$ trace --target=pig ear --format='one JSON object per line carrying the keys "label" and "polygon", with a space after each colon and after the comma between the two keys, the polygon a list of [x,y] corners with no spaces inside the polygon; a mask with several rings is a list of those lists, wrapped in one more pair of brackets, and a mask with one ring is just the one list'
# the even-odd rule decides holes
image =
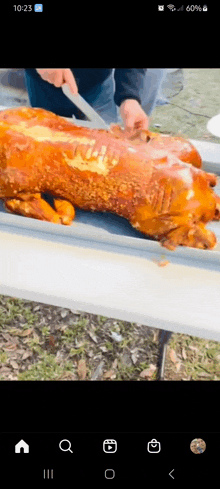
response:
{"label": "pig ear", "polygon": [[141,141],[145,141],[146,142],[150,141],[151,137],[151,134],[149,130],[141,130],[140,133],[140,137]]}
{"label": "pig ear", "polygon": [[206,177],[208,182],[209,182],[210,186],[213,187],[217,185],[217,176],[214,174],[210,173],[206,173]]}
{"label": "pig ear", "polygon": [[131,135],[125,131],[125,136],[131,141],[148,142],[151,138],[151,133],[149,130],[145,130],[141,129],[143,130],[138,130],[133,132]]}
{"label": "pig ear", "polygon": [[121,126],[113,123],[113,124],[110,125],[110,132],[114,134],[114,136],[121,139],[125,139],[126,137],[124,133],[124,131]]}
{"label": "pig ear", "polygon": [[111,124],[110,125],[110,131],[112,132],[119,133],[117,132],[121,133],[123,132],[123,131],[120,125],[113,123]]}

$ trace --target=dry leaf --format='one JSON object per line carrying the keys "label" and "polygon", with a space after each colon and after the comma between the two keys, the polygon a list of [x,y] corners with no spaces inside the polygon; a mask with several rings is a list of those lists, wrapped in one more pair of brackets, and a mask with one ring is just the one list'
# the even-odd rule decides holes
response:
{"label": "dry leaf", "polygon": [[74,380],[76,379],[76,377],[73,372],[71,372],[67,371],[69,372],[64,372],[60,377],[60,379],[65,380],[69,380],[67,379]]}
{"label": "dry leaf", "polygon": [[176,372],[178,373],[180,370],[181,366],[181,362],[180,362],[176,364]]}
{"label": "dry leaf", "polygon": [[10,372],[12,370],[8,367],[3,367],[0,369],[0,373],[2,374]]}
{"label": "dry leaf", "polygon": [[135,350],[131,350],[131,355],[132,361],[135,365],[136,364],[139,357],[138,348],[133,349]]}
{"label": "dry leaf", "polygon": [[10,334],[13,335],[20,335],[21,330],[17,328],[13,328],[11,329],[10,330]]}
{"label": "dry leaf", "polygon": [[30,351],[27,351],[23,354],[22,359],[23,360],[24,360],[33,355],[34,354]]}
{"label": "dry leaf", "polygon": [[17,376],[10,374],[7,378],[7,380],[17,380]]}
{"label": "dry leaf", "polygon": [[62,310],[60,314],[62,318],[65,318],[69,313],[69,311],[67,310],[63,310],[63,312]]}
{"label": "dry leaf", "polygon": [[93,380],[97,380],[102,374],[104,364],[104,360],[101,360],[101,361],[95,370],[91,377],[92,382]]}
{"label": "dry leaf", "polygon": [[83,380],[86,378],[86,374],[87,370],[86,367],[86,363],[84,359],[80,359],[78,363],[77,371],[78,373],[78,375],[82,381]]}
{"label": "dry leaf", "polygon": [[187,357],[186,352],[184,346],[182,349],[182,357],[185,361]]}
{"label": "dry leaf", "polygon": [[103,378],[110,378],[114,377],[115,378],[116,376],[114,370],[110,370],[108,371],[103,374]]}
{"label": "dry leaf", "polygon": [[10,335],[7,333],[2,332],[1,335],[6,341],[10,341],[12,339]]}
{"label": "dry leaf", "polygon": [[150,368],[146,369],[145,369],[140,373],[140,377],[143,378],[151,378],[156,369],[156,366],[152,364],[151,363]]}
{"label": "dry leaf", "polygon": [[59,330],[61,331],[65,331],[68,327],[67,325],[61,325],[63,326],[59,326]]}
{"label": "dry leaf", "polygon": [[172,348],[170,351],[169,357],[170,355],[170,358],[173,363],[177,363],[177,357],[175,352]]}
{"label": "dry leaf", "polygon": [[197,347],[189,346],[189,349],[193,350],[198,352],[199,351]]}
{"label": "dry leaf", "polygon": [[155,331],[154,330],[153,337],[153,342],[157,342],[159,337],[159,330]]}
{"label": "dry leaf", "polygon": [[19,369],[19,365],[17,364],[18,363],[13,360],[12,361],[11,359],[10,364],[14,369]]}
{"label": "dry leaf", "polygon": [[112,369],[113,369],[117,368],[118,362],[118,361],[119,360],[115,359],[112,365]]}
{"label": "dry leaf", "polygon": [[56,347],[55,346],[55,337],[52,335],[50,335],[49,338],[49,346],[52,348]]}
{"label": "dry leaf", "polygon": [[113,332],[112,330],[110,335],[115,341],[120,342],[124,339],[123,338],[121,335],[114,331]]}
{"label": "dry leaf", "polygon": [[90,331],[88,331],[88,334],[93,341],[94,341],[97,345],[98,341],[94,333]]}
{"label": "dry leaf", "polygon": [[10,351],[16,350],[17,348],[17,344],[15,343],[8,343],[4,348],[3,346],[3,350]]}
{"label": "dry leaf", "polygon": [[40,306],[38,305],[34,307],[33,310],[35,312],[39,310],[40,308]]}
{"label": "dry leaf", "polygon": [[26,330],[25,330],[19,333],[19,336],[25,337],[26,336],[30,336],[28,335],[32,334],[33,330],[33,328],[31,328]]}
{"label": "dry leaf", "polygon": [[140,377],[142,378],[146,378],[150,375],[149,374],[150,369],[146,369],[144,370],[140,373]]}

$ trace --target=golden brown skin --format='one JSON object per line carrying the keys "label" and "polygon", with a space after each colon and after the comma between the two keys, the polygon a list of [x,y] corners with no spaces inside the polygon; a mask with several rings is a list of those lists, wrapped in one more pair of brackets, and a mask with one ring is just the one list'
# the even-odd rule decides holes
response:
{"label": "golden brown skin", "polygon": [[[118,126],[112,126],[111,131],[97,130],[75,126],[61,117],[42,109],[34,108],[21,107],[0,112],[0,199],[3,199],[7,210],[29,217],[69,225],[75,217],[74,207],[92,211],[104,211],[117,214],[129,220],[130,224],[143,233],[160,241],[163,246],[173,250],[178,245],[212,249],[216,244],[215,234],[205,228],[205,224],[214,219],[220,219],[220,200],[211,188],[216,185],[217,177],[201,170],[201,158],[190,142],[178,137],[172,137],[141,131],[130,137]],[[54,209],[41,196],[45,193],[54,197]]]}
{"label": "golden brown skin", "polygon": [[183,138],[179,136],[172,136],[150,132],[149,130],[140,130],[129,136],[120,126],[112,124],[111,129],[114,133],[114,134],[123,139],[127,134],[127,138],[140,149],[147,151],[147,154],[153,154],[154,158],[162,151],[167,153],[171,153],[176,155],[180,160],[184,162],[189,163],[198,168],[202,168],[202,161],[201,157],[196,149],[190,142]]}

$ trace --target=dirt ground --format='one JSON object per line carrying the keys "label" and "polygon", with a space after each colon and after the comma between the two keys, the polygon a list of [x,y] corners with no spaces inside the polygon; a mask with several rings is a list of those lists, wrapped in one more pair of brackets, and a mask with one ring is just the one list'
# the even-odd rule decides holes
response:
{"label": "dirt ground", "polygon": [[[144,381],[149,380],[157,380],[157,364],[159,351],[158,342],[159,330],[138,324],[95,315],[0,295],[0,380],[128,380]],[[170,73],[163,86],[163,94],[170,103],[156,107],[150,121],[150,130],[172,134],[181,134],[187,137],[219,143],[219,139],[211,135],[206,128],[208,120],[220,111],[220,100],[219,83],[220,69],[184,69],[175,74]],[[165,366],[165,380],[220,380],[220,343],[180,334],[172,334],[168,347]],[[27,94],[22,84],[22,76],[13,72],[12,85],[8,85],[9,71],[0,70],[0,105],[10,106],[29,105]]]}

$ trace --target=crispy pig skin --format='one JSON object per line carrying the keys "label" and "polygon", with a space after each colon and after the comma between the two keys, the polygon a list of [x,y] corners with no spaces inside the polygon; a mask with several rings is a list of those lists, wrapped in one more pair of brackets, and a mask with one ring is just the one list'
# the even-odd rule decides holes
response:
{"label": "crispy pig skin", "polygon": [[[200,155],[190,142],[178,136],[174,137],[143,131],[138,131],[130,136],[117,125],[112,125],[109,131],[79,127],[59,116],[40,108],[19,107],[0,111],[0,197],[4,202],[5,208],[10,212],[59,224],[70,225],[75,216],[75,207],[90,211],[109,212],[126,218],[134,228],[146,235],[152,237],[169,249],[174,250],[178,245],[210,249],[216,247],[216,238],[213,232],[206,229],[205,224],[214,219],[220,219],[220,199],[213,190],[218,178],[213,174],[204,172],[201,168],[202,163]],[[55,198],[53,208],[43,197],[45,193]]]}

